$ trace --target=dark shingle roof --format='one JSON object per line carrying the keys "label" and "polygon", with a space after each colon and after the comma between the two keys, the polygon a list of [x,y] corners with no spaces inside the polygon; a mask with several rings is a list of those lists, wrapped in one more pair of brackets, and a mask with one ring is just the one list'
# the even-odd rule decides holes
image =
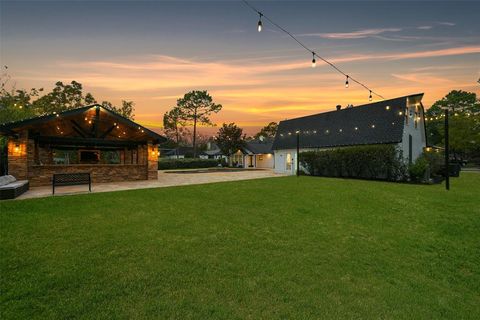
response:
{"label": "dark shingle roof", "polygon": [[249,151],[254,154],[265,154],[272,153],[272,141],[260,141],[254,140],[256,141],[252,141],[246,142],[244,150],[245,149]]}
{"label": "dark shingle roof", "polygon": [[418,104],[421,100],[423,93],[373,103],[351,108],[349,108],[281,121],[272,147],[275,150],[296,148],[296,131],[300,131],[300,148],[319,148],[354,145],[394,143],[401,142],[402,138],[407,99],[413,99]]}
{"label": "dark shingle roof", "polygon": [[77,116],[82,114],[92,108],[98,108],[103,110],[111,116],[115,118],[120,122],[128,126],[135,128],[143,129],[146,135],[147,136],[158,141],[160,143],[166,142],[166,138],[151,130],[119,114],[99,104],[93,104],[85,106],[67,110],[57,113],[47,114],[31,118],[13,122],[8,123],[0,124],[0,133],[8,134],[13,132],[14,130],[24,128],[29,126],[33,126],[55,120],[59,117],[68,117]]}

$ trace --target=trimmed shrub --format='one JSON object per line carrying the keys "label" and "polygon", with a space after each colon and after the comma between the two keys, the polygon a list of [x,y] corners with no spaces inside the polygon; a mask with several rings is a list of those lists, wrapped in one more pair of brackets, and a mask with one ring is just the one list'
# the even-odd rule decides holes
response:
{"label": "trimmed shrub", "polygon": [[159,159],[158,166],[158,170],[179,169],[185,169],[204,168],[217,167],[221,163],[220,160],[210,159],[184,158],[186,159]]}
{"label": "trimmed shrub", "polygon": [[444,176],[444,164],[443,153],[429,152],[424,152],[415,162],[415,163],[409,166],[409,176],[411,181],[416,182],[427,182],[432,179],[437,181]]}
{"label": "trimmed shrub", "polygon": [[329,150],[302,152],[300,156],[301,167],[303,167],[307,174],[318,176],[360,178],[395,181],[406,180],[407,174],[407,169],[402,159],[401,152],[398,151],[395,145],[367,145],[365,146],[355,146],[339,148]]}

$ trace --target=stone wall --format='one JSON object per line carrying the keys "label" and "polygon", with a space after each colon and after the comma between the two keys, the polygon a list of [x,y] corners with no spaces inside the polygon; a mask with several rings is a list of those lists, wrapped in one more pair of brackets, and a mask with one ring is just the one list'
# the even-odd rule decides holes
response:
{"label": "stone wall", "polygon": [[15,176],[19,180],[26,180],[28,177],[28,167],[27,163],[28,153],[32,151],[28,147],[28,132],[24,131],[19,134],[18,138],[10,138],[7,145],[8,151],[8,170],[9,174]]}
{"label": "stone wall", "polygon": [[66,173],[87,172],[91,173],[92,183],[117,182],[122,181],[143,180],[147,180],[147,170],[146,165],[133,165],[129,164],[125,165],[84,165],[81,164],[77,165],[34,165],[29,167],[28,178],[31,187],[40,186],[51,185],[51,180],[54,173]]}

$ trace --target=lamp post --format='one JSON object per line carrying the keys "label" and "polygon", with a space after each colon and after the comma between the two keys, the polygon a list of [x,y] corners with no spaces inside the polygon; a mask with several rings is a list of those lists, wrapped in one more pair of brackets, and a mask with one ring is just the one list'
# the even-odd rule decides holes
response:
{"label": "lamp post", "polygon": [[445,150],[445,176],[446,182],[445,186],[447,191],[450,190],[450,181],[449,176],[450,178],[449,157],[449,126],[449,108],[448,106],[444,108],[445,121],[444,124]]}
{"label": "lamp post", "polygon": [[298,129],[296,132],[296,176],[298,177],[300,176],[299,165],[299,148],[300,136],[300,132]]}

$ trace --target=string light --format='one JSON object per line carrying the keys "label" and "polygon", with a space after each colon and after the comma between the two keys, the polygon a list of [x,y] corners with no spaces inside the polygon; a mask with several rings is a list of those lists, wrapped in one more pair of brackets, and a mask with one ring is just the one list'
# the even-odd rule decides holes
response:
{"label": "string light", "polygon": [[[312,53],[314,57],[318,58],[330,66],[339,73],[345,76],[347,76],[347,74],[334,64],[316,53],[312,52],[314,51],[308,47],[299,40],[291,33],[281,26],[259,11],[252,5],[246,0],[243,0],[244,4],[259,15],[258,28],[259,33],[262,29],[262,17],[263,17],[274,26],[278,29],[286,34],[295,41],[306,50]],[[370,97],[373,94],[381,98],[382,99],[386,99],[382,96],[371,89],[366,85],[358,80],[349,76],[348,77],[349,79],[354,82],[366,89],[370,91]]]}
{"label": "string light", "polygon": [[369,101],[372,101],[372,92],[370,89]]}
{"label": "string light", "polygon": [[345,88],[348,88],[349,86],[349,76],[347,75],[346,77]]}
{"label": "string light", "polygon": [[315,52],[312,52],[312,68],[315,68],[316,67]]}
{"label": "string light", "polygon": [[262,18],[263,14],[260,12],[258,12],[259,16],[259,19],[257,28],[258,32],[261,32],[262,30]]}
{"label": "string light", "polygon": [[390,110],[390,106],[386,106],[385,108],[386,110]]}

